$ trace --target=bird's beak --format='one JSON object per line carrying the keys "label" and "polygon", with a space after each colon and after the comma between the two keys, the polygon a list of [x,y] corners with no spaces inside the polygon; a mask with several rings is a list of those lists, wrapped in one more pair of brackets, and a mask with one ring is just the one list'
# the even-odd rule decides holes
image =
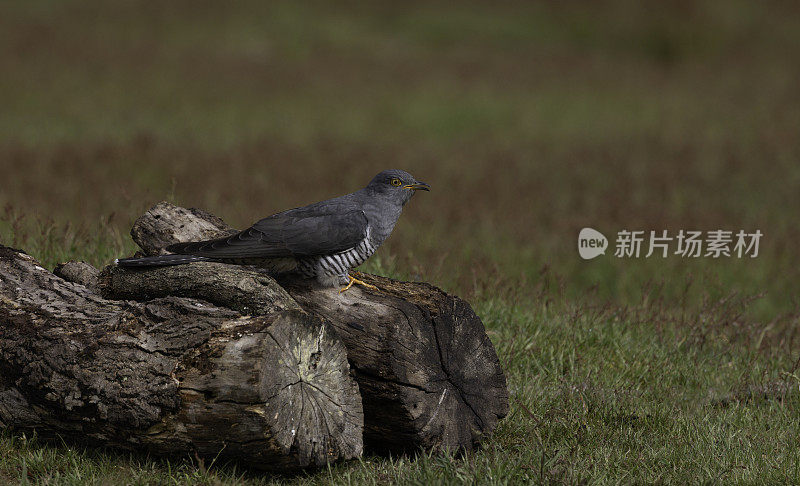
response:
{"label": "bird's beak", "polygon": [[405,189],[414,190],[421,190],[430,191],[430,187],[427,183],[421,182],[415,182],[417,183],[409,184],[404,186]]}

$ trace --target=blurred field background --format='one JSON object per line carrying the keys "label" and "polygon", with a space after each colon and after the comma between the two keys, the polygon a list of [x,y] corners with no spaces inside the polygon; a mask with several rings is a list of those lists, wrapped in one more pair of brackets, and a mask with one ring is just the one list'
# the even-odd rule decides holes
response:
{"label": "blurred field background", "polygon": [[[434,188],[414,197],[393,235],[364,269],[395,277],[427,280],[470,300],[484,320],[508,374],[513,410],[494,438],[474,457],[374,458],[297,478],[254,476],[226,466],[213,468],[55,446],[6,434],[0,443],[0,479],[41,483],[255,483],[272,481],[401,483],[414,482],[796,482],[800,481],[797,375],[800,274],[797,218],[800,196],[800,5],[790,1],[540,2],[331,2],[37,1],[0,4],[0,208],[0,243],[25,249],[49,267],[68,259],[83,259],[100,266],[135,249],[127,233],[134,219],[160,199],[206,209],[241,228],[270,213],[356,190],[383,168],[404,168]],[[761,230],[764,235],[757,259],[613,258],[612,252],[588,262],[577,257],[577,232],[588,225],[613,238],[618,230]]]}

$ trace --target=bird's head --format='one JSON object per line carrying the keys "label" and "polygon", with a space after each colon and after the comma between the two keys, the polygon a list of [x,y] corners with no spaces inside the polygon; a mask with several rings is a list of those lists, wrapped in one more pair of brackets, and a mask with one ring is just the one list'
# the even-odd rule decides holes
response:
{"label": "bird's head", "polygon": [[376,175],[366,187],[366,190],[373,193],[387,198],[403,206],[413,195],[418,190],[430,191],[430,187],[428,184],[418,181],[410,174],[402,170],[394,169],[383,171]]}

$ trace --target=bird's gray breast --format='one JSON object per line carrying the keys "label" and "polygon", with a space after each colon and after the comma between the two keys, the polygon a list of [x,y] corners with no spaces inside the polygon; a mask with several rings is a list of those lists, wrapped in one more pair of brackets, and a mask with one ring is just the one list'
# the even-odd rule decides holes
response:
{"label": "bird's gray breast", "polygon": [[345,275],[349,270],[358,266],[365,262],[377,249],[380,244],[375,238],[368,224],[365,238],[360,241],[357,245],[349,249],[334,254],[303,258],[299,263],[298,270],[307,277],[329,277]]}

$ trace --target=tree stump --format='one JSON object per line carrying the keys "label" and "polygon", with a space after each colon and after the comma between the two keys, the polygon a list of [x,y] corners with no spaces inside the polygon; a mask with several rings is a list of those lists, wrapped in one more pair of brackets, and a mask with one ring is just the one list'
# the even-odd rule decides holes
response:
{"label": "tree stump", "polygon": [[[480,320],[466,302],[428,284],[403,282],[363,274],[363,279],[381,288],[380,293],[354,286],[342,295],[334,288],[319,288],[314,281],[283,279],[279,282],[302,308],[329,321],[347,348],[347,354],[362,396],[365,422],[364,440],[374,450],[399,452],[425,448],[470,450],[494,430],[498,422],[508,412],[508,395],[505,378],[495,351]],[[103,272],[106,296],[116,298],[148,298],[157,286],[160,295],[174,294],[209,298],[218,281],[227,282],[212,300],[215,304],[231,308],[255,308],[251,301],[259,301],[261,293],[273,291],[274,280],[255,270],[244,267],[198,262],[186,266],[155,269],[108,268]],[[138,236],[137,242],[147,254],[158,254],[164,246],[175,242],[212,238],[230,232],[229,227],[208,213],[180,208],[161,203],[140,218],[134,227],[147,227],[154,237]],[[218,234],[190,234],[185,228],[210,227],[218,227]],[[204,265],[222,265],[226,277],[216,280]],[[230,291],[239,277],[252,283],[245,292]],[[170,225],[182,224],[181,239],[171,238]],[[213,290],[197,294],[190,290],[207,284]],[[158,282],[153,285],[146,283],[151,278]]]}
{"label": "tree stump", "polygon": [[323,465],[337,460],[358,457],[362,451],[363,412],[357,387],[350,375],[345,348],[330,327],[318,317],[306,313],[283,291],[273,293],[271,307],[258,300],[263,315],[252,317],[193,298],[171,296],[147,299],[143,302],[104,299],[85,286],[56,277],[24,253],[0,245],[0,429],[35,430],[43,437],[59,435],[63,439],[173,455],[198,454],[207,458],[230,458],[255,468],[281,470]]}

